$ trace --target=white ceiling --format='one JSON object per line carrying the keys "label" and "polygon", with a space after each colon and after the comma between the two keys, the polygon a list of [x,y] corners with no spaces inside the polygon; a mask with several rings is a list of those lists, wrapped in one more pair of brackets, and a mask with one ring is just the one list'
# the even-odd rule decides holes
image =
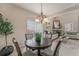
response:
{"label": "white ceiling", "polygon": [[[74,6],[78,6],[79,4],[75,3],[43,3],[43,13],[48,16],[62,11],[69,8]],[[41,10],[41,4],[39,3],[18,3],[14,4],[14,5],[18,6],[27,10],[29,10],[35,13],[40,14]]]}

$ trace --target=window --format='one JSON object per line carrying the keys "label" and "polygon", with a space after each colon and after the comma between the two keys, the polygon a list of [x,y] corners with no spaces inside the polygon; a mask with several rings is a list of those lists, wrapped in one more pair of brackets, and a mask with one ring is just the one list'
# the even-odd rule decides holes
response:
{"label": "window", "polygon": [[27,29],[33,31],[35,31],[35,24],[34,20],[30,19],[28,20],[27,21]]}
{"label": "window", "polygon": [[40,22],[38,23],[36,22],[32,19],[28,19],[27,22],[27,30],[33,31],[36,32],[42,32],[43,34],[43,27],[41,23]]}

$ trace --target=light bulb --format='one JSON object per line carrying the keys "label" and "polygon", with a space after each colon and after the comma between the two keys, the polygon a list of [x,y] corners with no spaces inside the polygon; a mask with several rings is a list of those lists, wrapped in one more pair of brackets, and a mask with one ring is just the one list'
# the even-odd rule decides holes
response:
{"label": "light bulb", "polygon": [[44,18],[44,22],[48,22],[47,23],[49,22],[48,19],[48,18]]}
{"label": "light bulb", "polygon": [[39,22],[39,19],[34,20],[37,22]]}

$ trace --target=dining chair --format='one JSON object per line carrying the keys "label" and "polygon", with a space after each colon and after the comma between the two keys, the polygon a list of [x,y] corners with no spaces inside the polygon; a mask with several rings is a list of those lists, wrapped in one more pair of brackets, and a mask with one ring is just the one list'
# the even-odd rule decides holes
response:
{"label": "dining chair", "polygon": [[12,40],[13,44],[14,43],[18,56],[22,56],[21,50],[18,43],[15,39],[14,37]]}
{"label": "dining chair", "polygon": [[[25,38],[26,40],[31,39],[32,39],[33,35],[31,34],[25,34]],[[26,49],[27,49],[27,48],[26,47]]]}
{"label": "dining chair", "polygon": [[[33,34],[31,33],[27,34],[25,34],[25,38],[26,40],[31,39],[33,39]],[[28,49],[34,51],[36,50],[34,49],[30,49],[26,47],[26,49]]]}
{"label": "dining chair", "polygon": [[30,34],[25,34],[26,41],[28,39],[32,39],[33,38],[33,34],[31,33],[32,34],[28,33]]}
{"label": "dining chair", "polygon": [[37,55],[31,52],[33,51],[28,50],[24,53],[22,54],[20,47],[18,43],[14,37],[12,40],[12,42],[13,42],[17,52],[18,56],[23,56],[21,55],[26,56],[34,56]]}
{"label": "dining chair", "polygon": [[53,56],[58,56],[59,54],[59,50],[61,42],[60,40],[59,40],[56,46],[54,51]]}
{"label": "dining chair", "polygon": [[52,45],[46,49],[42,51],[43,54],[47,54],[49,56],[58,56],[59,54],[59,50],[61,42],[62,41],[57,40],[60,38],[54,38],[52,41]]}

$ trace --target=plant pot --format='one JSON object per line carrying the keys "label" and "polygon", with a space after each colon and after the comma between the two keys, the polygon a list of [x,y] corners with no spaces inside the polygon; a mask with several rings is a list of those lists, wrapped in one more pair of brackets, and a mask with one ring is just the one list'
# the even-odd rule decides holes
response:
{"label": "plant pot", "polygon": [[35,39],[37,43],[40,43],[41,41],[41,39]]}
{"label": "plant pot", "polygon": [[0,52],[0,56],[6,56],[10,55],[13,51],[14,50],[13,46],[7,46],[6,48],[6,46],[2,48]]}

